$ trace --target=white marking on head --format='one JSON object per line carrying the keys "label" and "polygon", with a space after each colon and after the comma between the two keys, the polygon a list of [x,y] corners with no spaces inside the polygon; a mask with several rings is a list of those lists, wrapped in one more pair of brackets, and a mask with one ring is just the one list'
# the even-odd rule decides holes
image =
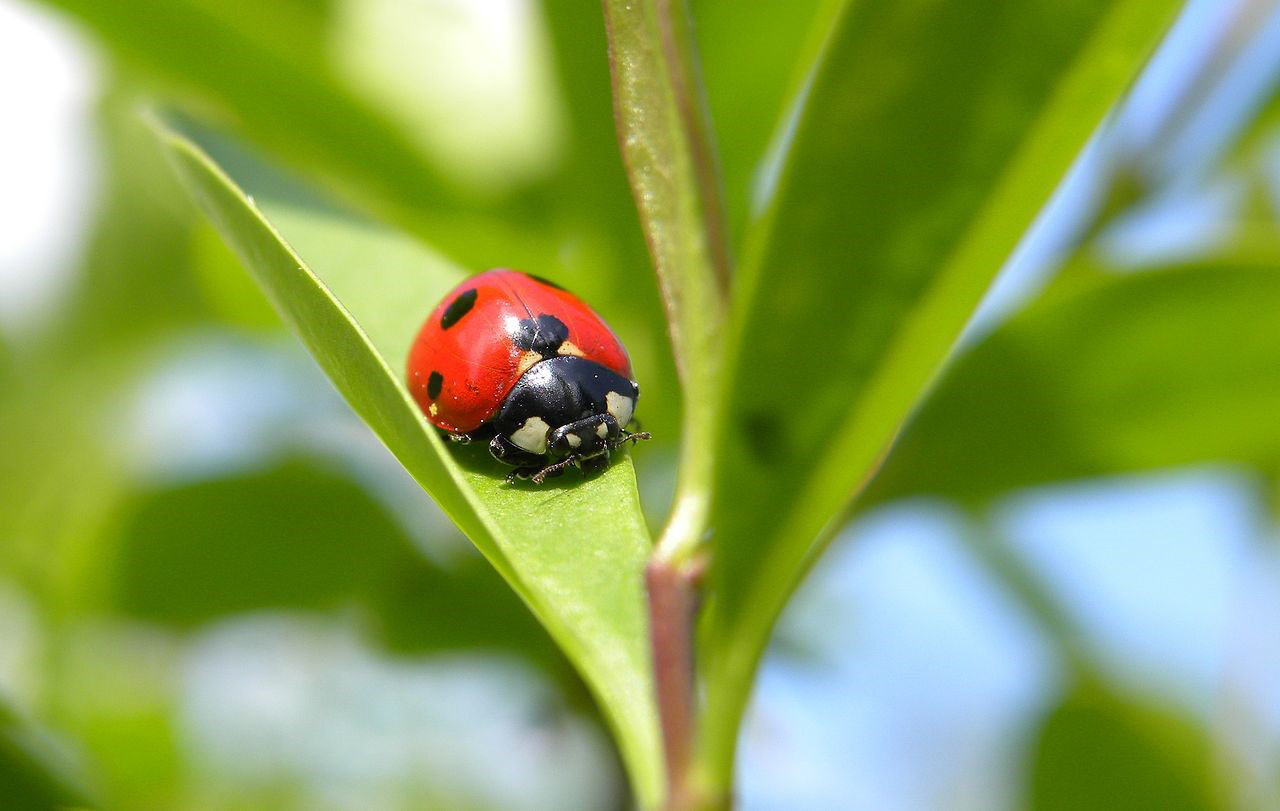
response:
{"label": "white marking on head", "polygon": [[608,427],[606,423],[601,423],[596,430],[597,436],[603,439],[607,437],[608,433]]}
{"label": "white marking on head", "polygon": [[634,407],[634,400],[630,397],[614,392],[608,392],[606,396],[606,404],[608,413],[614,417],[620,428],[624,429],[631,419]]}
{"label": "white marking on head", "polygon": [[544,454],[547,449],[547,437],[550,427],[544,420],[537,416],[528,418],[522,426],[510,435],[510,439],[517,447],[535,454]]}
{"label": "white marking on head", "polygon": [[565,435],[568,443],[572,448],[576,448],[580,446],[583,440],[577,435],[573,433],[569,433]]}
{"label": "white marking on head", "polygon": [[566,340],[561,343],[557,353],[562,356],[570,356],[583,357],[585,353],[570,341]]}

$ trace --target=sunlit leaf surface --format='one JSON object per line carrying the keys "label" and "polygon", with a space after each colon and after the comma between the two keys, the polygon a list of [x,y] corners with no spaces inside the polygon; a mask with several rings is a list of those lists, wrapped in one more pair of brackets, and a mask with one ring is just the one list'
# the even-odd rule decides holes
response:
{"label": "sunlit leaf surface", "polygon": [[602,475],[581,482],[569,476],[541,489],[507,484],[484,448],[449,446],[425,421],[401,381],[407,351],[425,313],[463,274],[459,269],[405,237],[300,198],[298,191],[279,178],[267,178],[250,199],[192,142],[171,133],[161,137],[186,184],[351,405],[532,608],[592,687],[617,735],[638,795],[651,803],[658,790],[656,728],[650,694],[644,613],[640,573],[649,547],[629,459],[624,456]]}

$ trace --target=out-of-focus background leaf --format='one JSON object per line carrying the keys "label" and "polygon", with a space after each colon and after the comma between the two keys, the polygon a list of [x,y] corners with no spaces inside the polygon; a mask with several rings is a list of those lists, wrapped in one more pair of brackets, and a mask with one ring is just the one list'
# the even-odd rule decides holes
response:
{"label": "out-of-focus background leaf", "polygon": [[1162,708],[1141,706],[1140,702],[1113,697],[1099,690],[1084,688],[1071,692],[1047,714],[1031,745],[1031,765],[1024,807],[1043,811],[1088,808],[1173,809],[1189,811],[1218,807],[1219,799],[1205,792],[1209,744],[1195,724]]}
{"label": "out-of-focus background leaf", "polygon": [[833,17],[843,3],[826,0],[806,0],[789,3],[735,3],[730,0],[695,0],[690,4],[695,19],[707,96],[719,145],[728,220],[735,243],[741,239],[750,213],[757,213],[768,174],[766,158],[772,139],[783,131],[787,115],[792,114],[795,94],[808,78]]}
{"label": "out-of-focus background leaf", "polygon": [[[127,616],[180,628],[191,628],[242,612],[277,610],[318,610],[338,605],[354,597],[370,597],[383,591],[400,572],[421,566],[406,535],[362,488],[345,478],[326,474],[312,462],[283,460],[269,468],[234,477],[201,481],[143,494],[123,509],[118,530],[121,540],[110,579],[115,593],[113,603]],[[300,552],[307,560],[299,566]]]}
{"label": "out-of-focus background leaf", "polygon": [[[656,439],[633,455],[650,523],[660,522],[670,496],[681,405],[654,283],[617,149],[598,5],[516,0],[308,0],[271,4],[0,0],[0,144],[0,694],[19,720],[20,757],[0,746],[5,797],[36,789],[35,807],[82,793],[109,808],[624,808],[630,792],[591,695],[527,610],[334,393],[212,228],[187,201],[136,115],[158,102],[249,143],[354,208],[426,239],[460,266],[515,265],[559,278],[599,308],[627,342],[645,391],[639,415]],[[953,361],[788,611],[768,653],[740,744],[737,795],[745,808],[998,808],[1135,802],[1134,788],[1173,807],[1271,808],[1280,796],[1280,576],[1275,551],[1273,284],[1280,17],[1272,0],[1193,0],[1126,102],[1113,111],[1001,276]],[[692,3],[737,252],[771,189],[835,3]],[[158,35],[200,21],[197,49]],[[951,99],[972,72],[940,75],[936,91]],[[892,85],[867,79],[850,98],[868,102]],[[895,64],[908,68],[931,57],[902,47]]]}
{"label": "out-of-focus background leaf", "polygon": [[[333,56],[329,23],[334,10],[326,3],[286,2],[261,10],[201,0],[170,2],[136,1],[111,6],[73,0],[56,5],[81,19],[131,67],[166,85],[173,94],[213,108],[213,112],[298,162],[361,191],[365,198],[404,205],[403,217],[415,219],[433,232],[456,208],[459,188],[445,179],[425,148],[394,121],[395,113],[356,91],[356,76],[344,75]],[[354,24],[349,31],[353,39],[380,34],[378,13],[396,14],[395,4],[369,4],[369,30]],[[403,24],[412,22],[412,10],[399,6]],[[371,42],[351,45],[371,47]]]}
{"label": "out-of-focus background leaf", "polygon": [[1261,470],[1274,470],[1280,460],[1280,376],[1280,324],[1274,316],[1280,306],[1280,251],[1249,261],[1225,256],[1182,267],[1144,270],[1120,277],[1081,268],[963,355],[952,367],[899,442],[864,504],[926,493],[980,504],[1012,489],[1071,479],[1135,473],[1200,462],[1238,463]]}
{"label": "out-of-focus background leaf", "polygon": [[44,734],[19,718],[12,709],[0,702],[0,792],[9,806],[16,809],[79,806],[91,803],[90,794],[79,782],[65,756]]}

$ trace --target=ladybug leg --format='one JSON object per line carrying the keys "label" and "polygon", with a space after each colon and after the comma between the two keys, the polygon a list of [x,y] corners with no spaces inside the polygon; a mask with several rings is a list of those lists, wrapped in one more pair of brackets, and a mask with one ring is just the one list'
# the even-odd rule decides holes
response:
{"label": "ladybug leg", "polygon": [[610,452],[608,448],[604,448],[599,452],[593,455],[581,457],[578,461],[578,466],[582,472],[584,478],[592,474],[602,471],[608,467],[610,459]]}
{"label": "ladybug leg", "polygon": [[609,440],[610,449],[615,449],[630,441],[633,445],[638,441],[651,439],[651,435],[647,432],[637,432],[631,433],[623,431],[616,439]]}
{"label": "ladybug leg", "polygon": [[551,455],[587,458],[609,448],[611,442],[622,433],[615,418],[604,412],[566,424],[552,431],[548,439],[548,449]]}
{"label": "ladybug leg", "polygon": [[564,458],[533,473],[529,478],[536,484],[542,484],[545,479],[561,475],[569,467],[579,467],[583,472],[584,476],[591,472],[603,469],[608,463],[608,448],[602,448],[590,455],[576,454]]}
{"label": "ladybug leg", "polygon": [[537,484],[541,484],[544,478],[548,476],[555,476],[560,475],[559,471],[548,473],[544,473],[545,468],[535,467],[522,467],[514,470],[508,474],[505,478],[506,483],[510,484],[522,480],[532,480]]}
{"label": "ladybug leg", "polygon": [[549,453],[563,458],[535,473],[531,478],[536,483],[541,483],[546,477],[558,475],[570,466],[575,466],[582,470],[584,476],[601,471],[609,465],[610,452],[628,440],[639,439],[640,435],[626,433],[620,429],[616,419],[608,413],[591,416],[568,424],[554,430],[548,440]]}
{"label": "ladybug leg", "polygon": [[507,481],[513,481],[518,478],[528,478],[542,469],[548,460],[546,454],[536,454],[518,447],[509,438],[497,433],[489,442],[489,451],[494,458],[503,463],[518,468],[507,477]]}

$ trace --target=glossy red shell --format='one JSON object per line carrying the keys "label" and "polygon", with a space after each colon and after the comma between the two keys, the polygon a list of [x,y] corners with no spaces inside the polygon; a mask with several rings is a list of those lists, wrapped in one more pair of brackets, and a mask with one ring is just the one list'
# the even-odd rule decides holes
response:
{"label": "glossy red shell", "polygon": [[[476,430],[497,412],[509,392],[535,359],[515,343],[522,322],[543,314],[556,317],[568,328],[568,337],[559,354],[575,354],[596,362],[629,379],[633,379],[625,348],[604,321],[578,297],[549,283],[517,271],[496,269],[468,278],[446,294],[425,321],[410,351],[406,379],[415,399],[433,425],[455,434]],[[431,381],[434,374],[440,376],[436,385]],[[453,317],[446,319],[451,307]]]}

